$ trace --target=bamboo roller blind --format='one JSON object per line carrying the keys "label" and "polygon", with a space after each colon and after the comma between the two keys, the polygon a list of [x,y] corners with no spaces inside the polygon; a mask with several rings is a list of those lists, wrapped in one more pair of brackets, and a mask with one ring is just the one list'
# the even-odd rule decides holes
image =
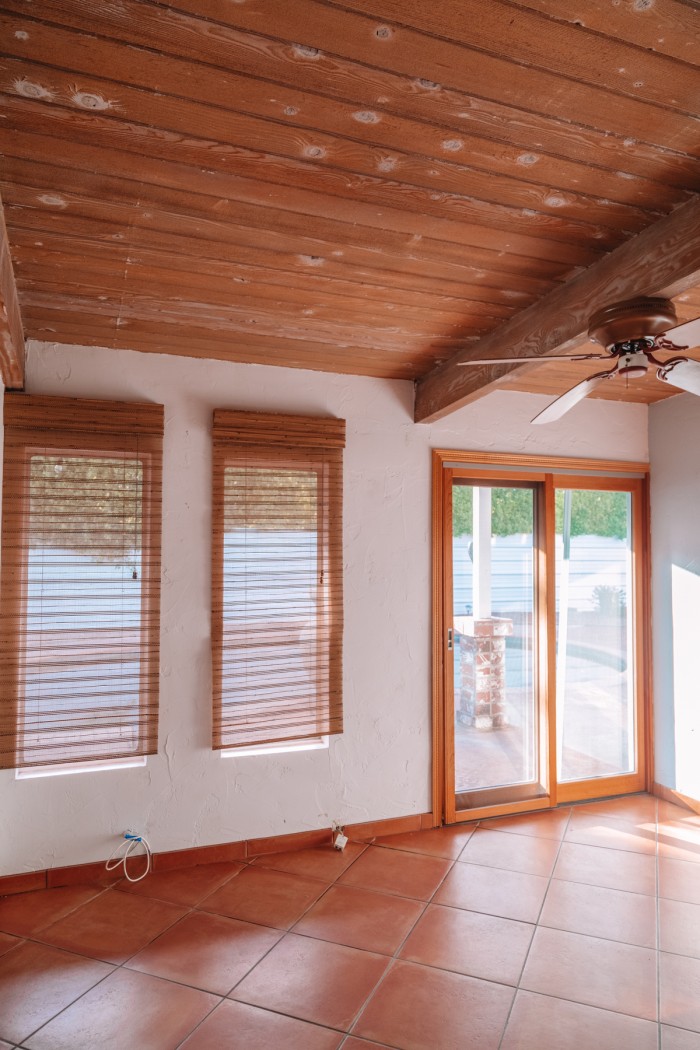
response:
{"label": "bamboo roller blind", "polygon": [[342,732],[342,457],[345,440],[345,420],[217,410],[214,414],[213,577],[212,653],[213,657],[213,747],[224,748],[286,741]]}
{"label": "bamboo roller blind", "polygon": [[8,394],[4,398],[5,440],[2,542],[2,606],[0,620],[0,766],[20,767],[129,757],[156,753],[159,657],[160,538],[163,406]]}

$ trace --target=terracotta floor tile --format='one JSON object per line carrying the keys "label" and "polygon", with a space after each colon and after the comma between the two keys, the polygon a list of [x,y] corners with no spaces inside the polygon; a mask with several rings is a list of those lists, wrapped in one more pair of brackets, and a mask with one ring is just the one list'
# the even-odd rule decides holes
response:
{"label": "terracotta floor tile", "polygon": [[659,868],[659,896],[671,899],[684,901],[688,903],[700,904],[700,866],[685,861],[660,857],[658,862]]}
{"label": "terracotta floor tile", "polygon": [[280,931],[217,915],[195,912],[187,916],[156,939],[129,961],[129,968],[181,983],[220,995],[226,995],[274,945],[282,935]]}
{"label": "terracotta floor tile", "polygon": [[224,1050],[239,1047],[243,1050],[270,1050],[275,1047],[285,1050],[336,1050],[344,1038],[342,1033],[280,1014],[273,1013],[244,1003],[227,1000],[219,1005],[181,1046],[181,1050]]}
{"label": "terracotta floor tile", "polygon": [[517,985],[519,980],[535,928],[531,925],[507,919],[456,909],[429,905],[401,950],[400,957],[407,960],[504,984]]}
{"label": "terracotta floor tile", "polygon": [[560,840],[563,836],[570,816],[570,806],[565,808],[515,816],[502,817],[481,821],[478,827],[488,830],[504,831],[509,833],[549,838]]}
{"label": "terracotta floor tile", "polygon": [[566,931],[633,944],[656,950],[656,912],[657,902],[655,897],[620,890],[563,881],[552,879],[539,921],[540,925]]}
{"label": "terracotta floor tile", "polygon": [[426,901],[432,896],[451,866],[451,862],[443,858],[385,848],[380,846],[369,846],[360,858],[339,880],[339,884],[357,886]]}
{"label": "terracotta floor tile", "polygon": [[151,873],[142,880],[136,883],[122,882],[118,888],[122,891],[127,892],[189,907],[194,906],[233,876],[241,872],[246,865],[236,862],[223,862],[158,873]]}
{"label": "terracotta floor tile", "polygon": [[288,934],[230,994],[231,998],[332,1028],[347,1030],[386,969],[388,962],[386,957],[335,944]]}
{"label": "terracotta floor tile", "polygon": [[686,821],[678,821],[658,824],[658,852],[660,858],[674,859],[699,864],[700,860],[700,825]]}
{"label": "terracotta floor tile", "polygon": [[379,1044],[351,1036],[343,1044],[343,1050],[377,1050]]}
{"label": "terracotta floor tile", "polygon": [[[343,853],[312,843],[305,849],[257,856],[248,864],[236,857],[202,857],[207,863],[187,868],[164,867],[139,883],[106,890],[76,878],[85,866],[71,868],[74,880],[59,887],[0,898],[0,1050],[37,1050],[251,1050],[369,1050],[388,1046],[400,1050],[496,1050],[522,975],[503,1050],[657,1050],[700,1050],[700,815],[659,800],[659,848],[654,798],[636,796],[421,832],[407,831],[366,844],[352,841]],[[655,951],[656,859],[658,863],[661,952]],[[656,961],[661,959],[661,1036],[656,1025]],[[101,960],[124,961],[118,972]]]}
{"label": "terracotta floor tile", "polygon": [[124,893],[116,889],[109,889],[41,932],[40,939],[47,943],[98,959],[119,964],[129,958],[185,914],[183,908],[163,902]]}
{"label": "terracotta floor tile", "polygon": [[328,884],[334,881],[366,850],[366,845],[349,841],[344,850],[339,851],[330,846],[317,847],[282,853],[261,855],[255,858],[253,862],[255,867],[275,869],[322,880]]}
{"label": "terracotta floor tile", "polygon": [[700,1034],[698,1033],[662,1025],[661,1028],[661,1050],[700,1050]]}
{"label": "terracotta floor tile", "polygon": [[424,909],[423,902],[349,886],[333,886],[302,918],[294,928],[294,932],[381,954],[393,954],[413,927]]}
{"label": "terracotta floor tile", "polygon": [[532,991],[656,1021],[657,1008],[656,977],[656,952],[647,948],[546,928],[537,928],[521,982],[521,988]]}
{"label": "terracotta floor tile", "polygon": [[130,1050],[173,1050],[217,1004],[217,996],[124,969],[118,969],[24,1043],[28,1050]]}
{"label": "terracotta floor tile", "polygon": [[353,1034],[406,1050],[489,1050],[497,1050],[514,993],[514,989],[461,975],[400,961],[395,964],[363,1012],[353,1030]]}
{"label": "terracotta floor tile", "polygon": [[453,867],[433,898],[434,903],[445,905],[532,923],[536,922],[547,890],[548,879],[544,877],[460,862]]}
{"label": "terracotta floor tile", "polygon": [[573,807],[571,819],[564,840],[594,846],[604,847],[650,855],[656,854],[656,824],[652,821],[627,821],[615,818],[603,813],[598,814],[583,807]]}
{"label": "terracotta floor tile", "polygon": [[48,889],[13,895],[0,900],[0,930],[23,936],[30,936],[43,928],[64,917],[92,898],[103,892],[102,887],[69,886],[64,888]]}
{"label": "terracotta floor tile", "polygon": [[668,1025],[700,1032],[700,959],[660,952],[660,1020]]}
{"label": "terracotta floor tile", "polygon": [[13,947],[20,943],[20,938],[2,933],[0,933],[0,957]]}
{"label": "terracotta floor tile", "polygon": [[686,955],[700,958],[700,905],[672,900],[659,899],[660,950],[678,955]]}
{"label": "terracotta floor tile", "polygon": [[656,858],[650,855],[565,841],[562,844],[553,875],[557,879],[651,895],[656,895]]}
{"label": "terracotta floor tile", "polygon": [[375,840],[375,845],[411,852],[421,853],[453,860],[458,857],[476,828],[475,824],[463,824],[454,826],[380,837]]}
{"label": "terracotta floor tile", "polygon": [[21,1042],[112,971],[109,965],[36,943],[24,942],[0,957],[0,1037],[15,1043]]}
{"label": "terracotta floor tile", "polygon": [[288,929],[299,919],[308,908],[327,888],[325,883],[293,874],[254,867],[247,868],[203,900],[197,907],[202,910],[281,929]]}
{"label": "terracotta floor tile", "polygon": [[578,804],[572,807],[572,814],[587,814],[597,816],[603,815],[627,822],[634,822],[654,823],[657,818],[657,799],[647,794],[639,794],[606,799],[589,803]]}
{"label": "terracotta floor tile", "polygon": [[477,829],[467,844],[461,855],[458,863],[465,862],[541,876],[550,876],[553,869],[560,843],[553,839]]}
{"label": "terracotta floor tile", "polygon": [[[657,1025],[653,1022],[525,991],[518,991],[500,1050],[545,1050],[549,1046],[560,1050],[657,1050],[658,1042]],[[543,1033],[552,1033],[553,1039],[549,1043]]]}

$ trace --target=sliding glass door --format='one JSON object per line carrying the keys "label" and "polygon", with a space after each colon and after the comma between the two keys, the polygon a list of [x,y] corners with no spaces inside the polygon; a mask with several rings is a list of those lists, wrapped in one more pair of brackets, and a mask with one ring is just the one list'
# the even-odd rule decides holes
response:
{"label": "sliding glass door", "polygon": [[644,583],[640,554],[644,545],[642,483],[638,478],[557,474],[545,471],[472,469],[455,465],[441,468],[441,618],[440,635],[441,698],[436,727],[443,743],[435,765],[440,768],[444,818],[449,822],[482,814],[544,808],[561,802],[638,790],[644,786],[641,635]]}
{"label": "sliding glass door", "polygon": [[535,673],[537,591],[535,587],[537,492],[532,484],[490,484],[455,478],[452,487],[452,576],[454,791],[457,808],[466,809],[518,798],[541,796],[539,717]]}
{"label": "sliding glass door", "polygon": [[594,480],[584,487],[579,478],[575,489],[569,485],[555,488],[556,698],[558,796],[560,800],[614,793],[633,783],[638,765],[637,730],[637,659],[635,603],[638,588],[635,573],[636,530],[634,520],[635,489],[601,488]]}

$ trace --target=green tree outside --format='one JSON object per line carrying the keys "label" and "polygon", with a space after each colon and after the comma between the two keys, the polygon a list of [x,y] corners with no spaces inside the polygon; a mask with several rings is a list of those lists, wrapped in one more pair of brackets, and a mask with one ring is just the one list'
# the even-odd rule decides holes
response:
{"label": "green tree outside", "polygon": [[[574,490],[572,501],[571,536],[590,535],[622,539],[627,536],[628,518],[628,495],[623,492],[585,490]],[[492,534],[496,536],[507,536],[522,533],[531,533],[533,528],[533,490],[526,488],[493,487],[492,492]],[[473,495],[474,485],[456,485],[453,490],[453,533],[454,537],[472,534]],[[559,489],[555,494],[556,531],[559,535],[563,532],[564,491]]]}

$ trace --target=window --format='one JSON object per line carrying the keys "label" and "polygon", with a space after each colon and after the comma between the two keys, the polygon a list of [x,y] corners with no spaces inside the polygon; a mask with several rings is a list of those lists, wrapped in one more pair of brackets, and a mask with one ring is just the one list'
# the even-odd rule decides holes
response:
{"label": "window", "polygon": [[7,394],[5,398],[5,455],[3,485],[2,606],[0,617],[0,766],[22,768],[122,760],[157,752],[158,650],[160,566],[160,504],[163,406]]}
{"label": "window", "polygon": [[303,740],[342,732],[342,455],[346,422],[336,419],[223,411],[214,412],[213,673],[213,747],[218,749]]}

